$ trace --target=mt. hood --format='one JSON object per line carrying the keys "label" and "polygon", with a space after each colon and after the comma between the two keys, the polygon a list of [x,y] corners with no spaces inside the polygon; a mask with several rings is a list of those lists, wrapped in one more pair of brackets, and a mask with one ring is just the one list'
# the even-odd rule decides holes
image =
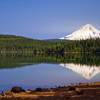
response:
{"label": "mt. hood", "polygon": [[92,38],[93,39],[100,38],[100,31],[91,25],[89,24],[86,25],[82,27],[78,30],[69,35],[66,36],[59,39],[73,40],[82,40],[91,39]]}

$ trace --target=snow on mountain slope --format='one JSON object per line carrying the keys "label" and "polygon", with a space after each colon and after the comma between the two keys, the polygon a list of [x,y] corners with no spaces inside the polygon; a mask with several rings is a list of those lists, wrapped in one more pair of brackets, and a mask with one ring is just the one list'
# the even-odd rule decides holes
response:
{"label": "snow on mountain slope", "polygon": [[69,64],[65,63],[66,64],[60,64],[61,66],[66,68],[72,70],[72,71],[77,73],[83,77],[88,80],[92,79],[94,76],[100,73],[100,66],[96,67],[98,66],[93,66],[83,65],[70,63]]}
{"label": "snow on mountain slope", "polygon": [[82,27],[78,30],[69,35],[66,36],[59,39],[73,40],[84,40],[94,38],[94,39],[99,38],[100,38],[100,31],[91,25],[89,24],[86,25]]}

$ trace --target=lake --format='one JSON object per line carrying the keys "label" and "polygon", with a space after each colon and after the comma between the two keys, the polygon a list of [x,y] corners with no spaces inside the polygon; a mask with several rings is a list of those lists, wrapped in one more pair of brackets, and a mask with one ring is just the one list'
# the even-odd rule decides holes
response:
{"label": "lake", "polygon": [[[86,60],[83,56],[71,57],[71,56],[67,58],[62,57],[49,57],[51,56],[45,57],[40,56],[34,57],[35,56],[30,57],[14,56],[1,56],[0,59],[0,91],[8,90],[9,89],[14,86],[21,86],[26,89],[34,89],[39,87],[44,88],[48,88],[60,86],[66,86],[79,83],[99,82],[100,82],[100,65],[98,61],[100,61],[99,57],[95,57],[93,56],[89,57],[85,57],[88,58]],[[56,60],[54,59],[56,58]],[[62,60],[63,58],[63,62]],[[64,60],[65,59],[67,60]],[[84,63],[81,63],[82,62]]]}

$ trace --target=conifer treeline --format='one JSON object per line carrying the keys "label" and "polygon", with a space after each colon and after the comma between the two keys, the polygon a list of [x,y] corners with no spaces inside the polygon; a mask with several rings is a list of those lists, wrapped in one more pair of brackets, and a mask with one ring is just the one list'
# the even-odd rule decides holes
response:
{"label": "conifer treeline", "polygon": [[8,35],[5,36],[1,35],[0,38],[0,54],[6,53],[10,53],[25,54],[25,53],[28,54],[26,53],[35,54],[58,54],[73,53],[81,53],[79,52],[83,53],[86,52],[91,53],[100,52],[100,39],[96,39],[82,40],[78,41],[62,40],[51,41],[41,40],[35,40],[27,38],[16,36],[8,36],[10,35],[6,36]]}
{"label": "conifer treeline", "polygon": [[67,54],[67,57],[66,55],[60,56],[62,55],[48,55],[50,56],[46,55],[30,55],[32,54],[28,55],[19,55],[15,54],[11,55],[12,54],[8,55],[10,54],[4,55],[0,55],[0,69],[4,68],[8,68],[21,67],[28,65],[34,64],[45,63],[52,63],[56,64],[65,63],[70,63],[83,65],[96,66],[100,66],[100,56],[92,55],[85,53],[87,54],[81,54],[77,53],[79,54]]}

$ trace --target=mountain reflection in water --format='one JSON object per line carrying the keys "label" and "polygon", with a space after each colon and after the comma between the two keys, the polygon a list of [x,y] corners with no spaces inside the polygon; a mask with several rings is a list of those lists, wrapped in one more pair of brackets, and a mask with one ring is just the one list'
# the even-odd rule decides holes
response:
{"label": "mountain reflection in water", "polygon": [[5,55],[1,56],[0,57],[0,91],[3,90],[9,89],[11,87],[17,85],[17,86],[21,86],[25,88],[31,88],[44,87],[48,87],[61,86],[68,85],[72,83],[75,84],[75,83],[94,82],[100,81],[100,57],[98,56],[88,55],[67,55],[63,56],[55,55],[56,56],[52,55],[46,56],[48,55],[37,55],[33,56],[33,55],[28,56],[24,55],[23,56],[19,55]]}
{"label": "mountain reflection in water", "polygon": [[72,71],[77,73],[84,77],[84,78],[89,80],[93,78],[93,77],[99,73],[100,73],[100,66],[91,66],[78,64],[68,63],[70,64],[67,63],[65,64],[60,64],[61,66],[66,68],[72,70]]}

